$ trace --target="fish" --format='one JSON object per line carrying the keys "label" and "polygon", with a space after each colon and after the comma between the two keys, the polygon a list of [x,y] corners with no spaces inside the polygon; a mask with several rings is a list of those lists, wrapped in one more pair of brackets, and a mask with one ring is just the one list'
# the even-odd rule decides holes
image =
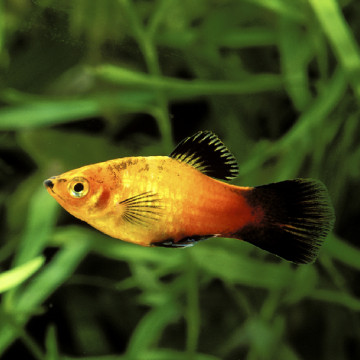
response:
{"label": "fish", "polygon": [[239,239],[296,264],[304,264],[314,262],[324,241],[333,228],[335,216],[326,186],[319,179],[297,178],[254,187],[234,185],[228,182],[238,176],[239,170],[236,159],[220,139],[212,131],[199,131],[179,143],[169,156],[127,157],[110,160],[81,167],[47,179],[44,184],[48,192],[66,211],[100,231],[114,238],[143,246],[157,246],[169,248],[182,248],[192,246],[202,240],[215,237]]}

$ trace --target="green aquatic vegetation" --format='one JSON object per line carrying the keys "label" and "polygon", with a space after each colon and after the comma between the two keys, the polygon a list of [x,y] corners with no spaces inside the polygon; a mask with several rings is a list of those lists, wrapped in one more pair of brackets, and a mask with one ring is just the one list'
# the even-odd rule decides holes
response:
{"label": "green aquatic vegetation", "polygon": [[[101,0],[88,1],[25,0],[0,3],[0,325],[0,358],[109,360],[156,359],[194,359],[198,360],[235,359],[353,359],[360,356],[360,296],[358,288],[360,261],[358,238],[360,155],[358,102],[360,94],[359,18],[357,1],[317,0],[301,1],[197,0]],[[119,157],[169,154],[177,141],[198,130],[211,130],[218,134],[239,161],[240,175],[234,182],[238,185],[256,185],[298,177],[313,177],[322,180],[329,189],[337,217],[334,231],[327,239],[315,265],[296,266],[273,257],[245,243],[230,239],[210,239],[186,250],[144,248],[107,237],[66,214],[42,187],[42,180],[80,166]]]}

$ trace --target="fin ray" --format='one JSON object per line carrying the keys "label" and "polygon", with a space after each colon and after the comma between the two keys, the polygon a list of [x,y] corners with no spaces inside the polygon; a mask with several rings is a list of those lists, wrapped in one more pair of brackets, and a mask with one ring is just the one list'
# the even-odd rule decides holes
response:
{"label": "fin ray", "polygon": [[163,208],[161,201],[159,197],[156,193],[149,192],[146,192],[130,197],[119,202],[119,205],[125,206],[125,210],[123,214],[123,219],[129,223],[136,225],[148,226],[151,222],[159,220],[162,215],[161,211]]}
{"label": "fin ray", "polygon": [[243,240],[292,262],[300,264],[313,262],[316,258],[324,240],[333,227],[335,217],[326,188],[320,181],[309,179],[294,179],[252,188],[245,197],[249,205],[263,213],[263,217],[258,224],[250,224],[239,230],[236,235]]}
{"label": "fin ray", "polygon": [[234,178],[238,175],[238,166],[235,158],[218,137],[210,131],[200,131],[195,134],[187,138],[180,142],[170,155],[170,157],[190,165],[206,175],[223,180],[230,180]]}

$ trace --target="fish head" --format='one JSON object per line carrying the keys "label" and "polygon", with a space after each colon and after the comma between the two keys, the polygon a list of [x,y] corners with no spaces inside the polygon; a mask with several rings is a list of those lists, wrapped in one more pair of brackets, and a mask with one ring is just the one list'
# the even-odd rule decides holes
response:
{"label": "fish head", "polygon": [[93,173],[79,169],[70,171],[58,176],[54,176],[44,181],[44,185],[51,196],[66,210],[73,215],[85,221],[89,221],[89,218],[96,217],[103,213],[110,199],[110,190],[102,180],[96,178]]}

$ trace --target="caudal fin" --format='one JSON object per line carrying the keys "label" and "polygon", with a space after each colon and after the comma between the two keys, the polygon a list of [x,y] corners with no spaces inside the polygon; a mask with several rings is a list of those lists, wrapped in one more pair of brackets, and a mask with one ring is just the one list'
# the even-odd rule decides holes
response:
{"label": "caudal fin", "polygon": [[246,199],[250,206],[254,208],[257,213],[263,214],[259,223],[248,225],[240,230],[237,236],[250,243],[292,262],[300,264],[314,262],[317,256],[319,249],[327,235],[332,230],[335,216],[325,185],[319,181],[311,179],[295,179],[256,187],[246,193]]}

